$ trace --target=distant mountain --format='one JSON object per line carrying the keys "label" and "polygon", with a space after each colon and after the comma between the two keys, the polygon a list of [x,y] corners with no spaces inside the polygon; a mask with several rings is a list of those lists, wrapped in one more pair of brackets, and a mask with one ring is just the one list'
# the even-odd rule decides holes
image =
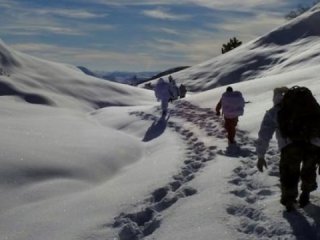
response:
{"label": "distant mountain", "polygon": [[145,80],[145,81],[138,83],[144,88],[149,89],[153,89],[153,84],[154,84],[152,80],[153,80],[157,79],[161,77],[168,76],[168,75],[176,73],[186,69],[190,68],[190,66],[181,66],[172,68],[169,69],[156,74],[148,79]]}
{"label": "distant mountain", "polygon": [[90,76],[92,76],[119,83],[131,85],[135,86],[146,81],[147,81],[152,77],[154,76],[159,73],[155,71],[153,72],[136,72],[116,71],[112,72],[96,71],[91,70],[86,67],[80,66],[77,67],[84,73]]}
{"label": "distant mountain", "polygon": [[164,76],[178,72],[185,69],[189,68],[189,66],[182,66],[171,68],[167,70],[160,72],[153,71],[147,72],[136,72],[116,71],[112,72],[96,71],[91,70],[86,67],[80,66],[77,67],[85,73],[85,74],[96,77],[115,82],[135,86]]}
{"label": "distant mountain", "polygon": [[153,76],[148,80],[151,80],[156,79],[164,76],[178,72],[185,69],[189,68],[191,66],[179,66],[181,67],[177,67],[169,69],[165,71],[159,73]]}
{"label": "distant mountain", "polygon": [[82,66],[76,66],[86,74],[90,76],[98,77],[96,74],[87,68]]}
{"label": "distant mountain", "polygon": [[95,74],[99,77],[116,82],[125,84],[134,85],[134,86],[144,82],[145,81],[149,79],[153,76],[159,72],[125,72],[120,71],[108,72],[102,72],[96,71]]}

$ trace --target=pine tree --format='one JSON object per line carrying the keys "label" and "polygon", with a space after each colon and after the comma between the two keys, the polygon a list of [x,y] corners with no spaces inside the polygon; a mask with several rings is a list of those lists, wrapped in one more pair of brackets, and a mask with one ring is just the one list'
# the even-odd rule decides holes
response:
{"label": "pine tree", "polygon": [[226,53],[226,52],[230,51],[235,48],[241,45],[243,43],[240,41],[235,37],[233,38],[231,38],[227,44],[223,44],[222,47],[221,52],[222,50],[222,54]]}

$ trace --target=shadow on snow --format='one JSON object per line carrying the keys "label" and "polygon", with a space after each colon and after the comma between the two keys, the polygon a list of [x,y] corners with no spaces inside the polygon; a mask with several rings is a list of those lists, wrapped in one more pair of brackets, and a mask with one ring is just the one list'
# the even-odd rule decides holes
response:
{"label": "shadow on snow", "polygon": [[170,117],[169,115],[167,118],[164,116],[163,116],[159,119],[155,119],[152,124],[148,129],[144,136],[142,141],[145,142],[151,141],[152,140],[160,136],[165,130],[167,126],[167,123]]}

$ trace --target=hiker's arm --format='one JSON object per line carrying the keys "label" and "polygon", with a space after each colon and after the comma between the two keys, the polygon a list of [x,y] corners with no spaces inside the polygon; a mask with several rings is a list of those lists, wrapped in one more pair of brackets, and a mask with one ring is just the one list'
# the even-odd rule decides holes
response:
{"label": "hiker's arm", "polygon": [[221,98],[216,106],[216,110],[215,108],[216,112],[216,115],[220,116],[218,115],[220,115],[220,111],[222,106],[221,102]]}
{"label": "hiker's arm", "polygon": [[263,171],[263,167],[267,167],[266,161],[265,161],[264,157],[267,150],[269,146],[269,143],[276,129],[277,125],[275,120],[276,118],[274,114],[276,114],[274,111],[270,110],[265,114],[259,130],[257,143],[256,146],[256,152],[258,156],[258,161],[257,165],[258,169],[262,172]]}

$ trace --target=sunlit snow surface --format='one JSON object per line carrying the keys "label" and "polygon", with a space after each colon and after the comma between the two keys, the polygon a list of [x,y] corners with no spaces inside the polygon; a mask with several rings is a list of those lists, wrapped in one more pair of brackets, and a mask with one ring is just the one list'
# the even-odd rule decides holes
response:
{"label": "sunlit snow surface", "polygon": [[[0,111],[0,192],[0,240],[60,240],[151,239],[164,240],[181,239],[185,240],[240,239],[320,239],[320,204],[319,191],[311,195],[312,204],[294,213],[286,213],[279,202],[280,198],[278,168],[279,156],[275,140],[271,142],[267,156],[268,170],[261,174],[256,169],[255,140],[264,113],[272,104],[272,89],[281,86],[303,85],[310,88],[319,101],[320,96],[319,74],[320,70],[319,9],[315,9],[266,35],[219,57],[198,65],[174,75],[178,82],[183,82],[194,92],[189,92],[186,98],[170,104],[168,117],[160,118],[161,111],[152,91],[104,81],[85,75],[73,67],[34,58],[14,51],[1,42]],[[221,117],[217,117],[213,110],[227,84],[232,84],[233,88],[242,92],[246,101],[245,114],[240,118],[236,140],[238,145],[228,146]]]}

